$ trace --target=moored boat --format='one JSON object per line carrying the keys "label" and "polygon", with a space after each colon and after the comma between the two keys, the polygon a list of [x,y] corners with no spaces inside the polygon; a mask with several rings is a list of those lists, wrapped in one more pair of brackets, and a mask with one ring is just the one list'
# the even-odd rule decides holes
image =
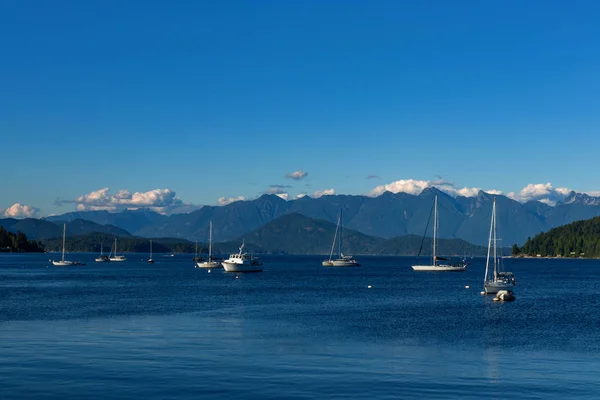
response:
{"label": "moored boat", "polygon": [[262,271],[262,262],[259,261],[259,259],[250,255],[246,252],[243,252],[244,242],[243,242],[239,249],[239,252],[230,255],[229,259],[223,261],[222,265],[226,273],[227,272],[258,272]]}
{"label": "moored boat", "polygon": [[498,256],[496,244],[497,240],[496,205],[496,200],[494,197],[492,208],[492,212],[489,237],[487,258],[486,263],[486,267],[484,279],[484,289],[486,294],[495,294],[501,291],[509,291],[512,295],[516,281],[513,273],[503,271],[503,258]]}
{"label": "moored boat", "polygon": [[51,263],[55,266],[66,266],[81,265],[81,264],[77,262],[71,261],[65,259],[65,253],[66,231],[66,224],[64,224],[63,227],[63,232],[62,251],[62,255],[61,260],[51,260]]}
{"label": "moored boat", "polygon": [[[451,263],[437,263],[440,261],[451,261],[447,258],[437,256],[437,227],[438,221],[437,214],[437,196],[435,196],[433,208],[434,219],[433,226],[432,256],[432,263],[428,265],[413,265],[412,268],[415,271],[428,271],[451,272],[460,272],[465,271],[468,264],[463,260]],[[421,242],[421,246],[418,253],[418,257],[420,256],[424,239],[427,232],[427,226]]]}
{"label": "moored boat", "polygon": [[200,260],[196,261],[196,267],[199,268],[205,268],[210,269],[215,268],[219,268],[222,266],[221,262],[220,262],[216,260],[212,257],[212,221],[210,221],[209,230],[209,249],[208,258],[205,260]]}

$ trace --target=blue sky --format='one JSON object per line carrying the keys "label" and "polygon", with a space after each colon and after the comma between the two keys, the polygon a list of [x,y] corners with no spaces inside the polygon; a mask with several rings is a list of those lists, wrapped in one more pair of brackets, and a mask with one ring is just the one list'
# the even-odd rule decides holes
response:
{"label": "blue sky", "polygon": [[[82,209],[157,206],[164,212],[187,211],[204,204],[223,204],[234,198],[252,199],[266,192],[285,192],[290,199],[305,193],[376,194],[384,190],[416,192],[427,185],[440,184],[450,192],[470,195],[474,188],[510,193],[516,198],[554,200],[569,189],[591,193],[600,192],[600,131],[600,3],[593,1],[431,1],[415,2],[393,1],[45,1],[7,0],[0,2],[0,120],[2,185],[0,207],[4,215],[45,215]],[[307,173],[302,179],[285,178],[296,170]]]}

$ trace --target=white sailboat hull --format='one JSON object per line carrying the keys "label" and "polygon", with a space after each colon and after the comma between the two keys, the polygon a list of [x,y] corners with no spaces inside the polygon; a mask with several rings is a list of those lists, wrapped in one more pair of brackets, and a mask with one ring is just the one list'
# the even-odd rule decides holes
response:
{"label": "white sailboat hull", "polygon": [[222,264],[225,272],[259,272],[263,270],[261,264],[243,263],[242,264],[233,262],[224,261]]}
{"label": "white sailboat hull", "polygon": [[498,292],[503,290],[513,292],[514,290],[514,286],[512,283],[508,282],[489,281],[484,283],[484,289],[487,295],[488,294],[497,294]]}
{"label": "white sailboat hull", "polygon": [[216,268],[220,268],[222,267],[221,263],[214,261],[205,261],[203,262],[197,262],[196,265],[197,268],[202,268],[209,269]]}
{"label": "white sailboat hull", "polygon": [[340,267],[356,267],[361,265],[355,260],[331,260],[331,265],[327,265],[327,266]]}
{"label": "white sailboat hull", "polygon": [[75,265],[75,263],[71,261],[63,260],[65,261],[52,261],[52,264],[55,266],[70,266]]}
{"label": "white sailboat hull", "polygon": [[123,261],[126,261],[126,258],[123,256],[115,256],[117,257],[112,257],[108,259],[111,261],[119,262]]}
{"label": "white sailboat hull", "polygon": [[333,262],[330,260],[324,260],[322,263],[323,266],[333,266]]}
{"label": "white sailboat hull", "polygon": [[467,270],[465,265],[454,266],[450,265],[413,265],[412,268],[415,271],[427,271],[450,272],[461,272]]}

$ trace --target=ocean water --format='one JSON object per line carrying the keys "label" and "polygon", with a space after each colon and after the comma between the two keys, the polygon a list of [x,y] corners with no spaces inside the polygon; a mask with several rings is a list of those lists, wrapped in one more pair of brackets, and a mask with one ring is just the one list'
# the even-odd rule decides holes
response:
{"label": "ocean water", "polygon": [[506,260],[506,267],[517,275],[514,303],[494,303],[491,296],[480,296],[485,260],[477,258],[465,273],[431,273],[411,271],[412,257],[359,257],[361,268],[326,268],[319,265],[323,257],[265,256],[263,273],[236,274],[195,269],[190,256],[157,257],[154,266],[144,263],[145,255],[129,255],[125,263],[93,263],[93,254],[76,255],[88,265],[68,268],[48,266],[48,254],[22,255],[0,254],[0,399],[333,399],[445,399],[508,398],[529,399],[600,398],[600,260]]}

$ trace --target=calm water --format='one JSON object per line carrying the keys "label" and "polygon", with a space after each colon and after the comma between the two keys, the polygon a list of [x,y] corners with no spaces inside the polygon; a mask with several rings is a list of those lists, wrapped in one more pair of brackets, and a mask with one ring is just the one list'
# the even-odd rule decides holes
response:
{"label": "calm water", "polygon": [[241,275],[194,269],[191,256],[157,257],[154,266],[142,262],[143,255],[130,255],[125,263],[94,264],[92,254],[77,255],[87,266],[65,268],[48,266],[48,255],[0,255],[0,399],[208,399],[274,399],[457,398],[508,397],[524,399],[599,398],[600,392],[600,310],[598,302],[600,260],[507,260],[507,268],[517,276],[516,302],[502,304],[480,295],[485,260],[476,260],[465,273],[416,273],[409,268],[414,259],[397,257],[360,257],[363,267],[343,269],[321,267],[322,257],[263,257],[265,272]]}

